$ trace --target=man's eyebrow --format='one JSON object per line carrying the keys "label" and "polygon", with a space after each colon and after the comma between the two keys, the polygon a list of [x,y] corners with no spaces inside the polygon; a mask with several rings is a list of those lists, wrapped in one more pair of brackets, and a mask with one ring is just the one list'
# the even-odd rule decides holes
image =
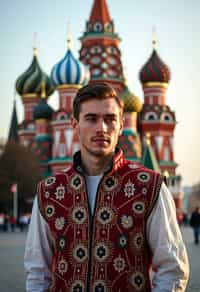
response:
{"label": "man's eyebrow", "polygon": [[87,113],[83,116],[86,117],[94,117],[98,116],[98,114],[92,113]]}
{"label": "man's eyebrow", "polygon": [[109,113],[104,115],[107,117],[117,117],[118,115],[113,113]]}
{"label": "man's eyebrow", "polygon": [[[100,114],[94,113],[87,113],[83,116],[87,118],[88,117],[94,117],[101,116]],[[104,117],[108,117],[113,118],[117,117],[117,114],[111,113],[107,113],[103,115]]]}

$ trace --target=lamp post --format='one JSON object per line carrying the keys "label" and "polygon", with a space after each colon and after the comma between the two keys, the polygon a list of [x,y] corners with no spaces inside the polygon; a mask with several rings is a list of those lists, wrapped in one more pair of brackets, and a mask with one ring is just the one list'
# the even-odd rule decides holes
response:
{"label": "lamp post", "polygon": [[18,215],[18,192],[17,183],[14,183],[11,187],[11,191],[13,194],[13,216],[17,221]]}

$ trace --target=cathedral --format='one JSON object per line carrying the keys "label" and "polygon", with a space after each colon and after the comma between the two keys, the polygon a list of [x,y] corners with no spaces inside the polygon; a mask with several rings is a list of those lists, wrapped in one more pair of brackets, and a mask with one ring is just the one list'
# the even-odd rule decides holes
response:
{"label": "cathedral", "polygon": [[[174,160],[174,131],[176,124],[175,112],[167,105],[166,94],[170,78],[170,71],[167,65],[161,59],[153,42],[152,54],[140,70],[139,77],[143,89],[144,99],[143,103],[128,87],[124,73],[119,44],[120,38],[115,29],[115,25],[111,17],[106,0],[94,0],[92,8],[83,34],[80,38],[81,46],[78,60],[74,56],[69,36],[67,42],[67,50],[65,56],[54,65],[53,63],[50,77],[41,68],[38,60],[36,47],[34,49],[32,62],[28,69],[16,79],[16,89],[21,98],[24,109],[24,118],[17,128],[17,135],[20,143],[30,147],[39,157],[44,176],[57,172],[67,167],[72,161],[73,153],[79,149],[79,141],[71,126],[72,105],[74,97],[79,89],[88,83],[100,83],[105,82],[114,87],[124,104],[124,113],[125,119],[124,128],[118,144],[123,149],[127,159],[140,163],[163,174],[173,195],[177,210],[177,216],[181,215],[182,200],[181,181],[181,176],[176,174],[177,164]],[[58,92],[59,108],[55,111],[48,103],[48,98],[55,90]],[[14,135],[16,126],[16,109],[14,108],[10,131],[10,136]]]}

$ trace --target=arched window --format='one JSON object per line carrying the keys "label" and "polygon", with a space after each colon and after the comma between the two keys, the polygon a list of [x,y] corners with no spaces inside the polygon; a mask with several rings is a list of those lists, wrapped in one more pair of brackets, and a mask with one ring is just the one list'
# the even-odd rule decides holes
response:
{"label": "arched window", "polygon": [[28,124],[27,128],[30,130],[35,130],[35,125],[33,124]]}
{"label": "arched window", "polygon": [[147,121],[154,121],[158,119],[157,114],[154,112],[148,112],[147,114],[146,112],[144,119]]}
{"label": "arched window", "polygon": [[97,76],[100,75],[101,71],[97,68],[95,69],[93,69],[91,73],[92,73],[93,76]]}
{"label": "arched window", "polygon": [[92,31],[92,24],[91,23],[87,23],[87,31],[89,31],[87,32]]}
{"label": "arched window", "polygon": [[168,122],[173,121],[173,118],[170,113],[162,113],[161,118],[162,121],[170,121]]}
{"label": "arched window", "polygon": [[59,152],[59,157],[65,157],[65,144],[64,143],[60,143]]}
{"label": "arched window", "polygon": [[102,52],[102,48],[99,46],[94,46],[90,48],[90,52],[93,54],[101,53]]}
{"label": "arched window", "polygon": [[100,22],[96,22],[94,25],[94,31],[97,32],[101,32],[103,28],[101,23]]}
{"label": "arched window", "polygon": [[64,113],[60,113],[62,114],[58,115],[57,120],[63,120],[67,119],[67,115]]}
{"label": "arched window", "polygon": [[105,31],[108,32],[112,32],[112,28],[113,30],[112,25],[111,23],[106,23],[104,26]]}
{"label": "arched window", "polygon": [[170,160],[170,156],[169,149],[170,148],[166,147],[164,149],[164,159],[165,161],[169,161]]}

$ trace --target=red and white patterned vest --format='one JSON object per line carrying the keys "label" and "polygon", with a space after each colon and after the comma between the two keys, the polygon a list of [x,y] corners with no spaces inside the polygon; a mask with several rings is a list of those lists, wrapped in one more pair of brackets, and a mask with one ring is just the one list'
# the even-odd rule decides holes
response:
{"label": "red and white patterned vest", "polygon": [[38,193],[39,205],[41,213],[48,223],[54,242],[53,258],[51,267],[52,275],[52,284],[49,291],[54,292],[96,292],[151,291],[151,285],[149,277],[149,271],[151,264],[151,256],[146,237],[146,222],[158,196],[162,180],[159,174],[142,166],[125,160],[121,150],[119,150],[114,159],[112,168],[105,173],[98,186],[94,213],[92,217],[88,199],[86,184],[80,165],[80,153],[75,155],[74,164],[71,168],[64,172],[48,178],[40,183],[38,187]]}

